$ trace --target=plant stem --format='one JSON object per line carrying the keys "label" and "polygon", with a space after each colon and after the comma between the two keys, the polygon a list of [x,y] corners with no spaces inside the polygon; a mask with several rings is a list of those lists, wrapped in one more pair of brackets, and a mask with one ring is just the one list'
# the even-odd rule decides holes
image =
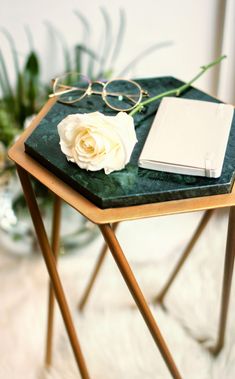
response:
{"label": "plant stem", "polygon": [[190,87],[192,83],[193,83],[209,69],[214,66],[221,62],[225,57],[226,59],[226,55],[223,55],[218,58],[210,63],[206,65],[201,66],[201,71],[194,77],[188,82],[174,89],[169,90],[161,93],[142,102],[137,105],[130,113],[131,116],[133,116],[140,111],[146,105],[163,97],[173,95],[178,96],[188,88]]}

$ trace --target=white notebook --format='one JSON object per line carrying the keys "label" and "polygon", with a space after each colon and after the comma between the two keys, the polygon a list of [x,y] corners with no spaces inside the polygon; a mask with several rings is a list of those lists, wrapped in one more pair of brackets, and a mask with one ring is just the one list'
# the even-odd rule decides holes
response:
{"label": "white notebook", "polygon": [[170,97],[165,97],[161,102],[142,151],[139,160],[139,166],[145,168],[162,171],[184,174],[217,178],[221,175],[224,158],[232,121],[234,109],[232,105],[195,100]]}

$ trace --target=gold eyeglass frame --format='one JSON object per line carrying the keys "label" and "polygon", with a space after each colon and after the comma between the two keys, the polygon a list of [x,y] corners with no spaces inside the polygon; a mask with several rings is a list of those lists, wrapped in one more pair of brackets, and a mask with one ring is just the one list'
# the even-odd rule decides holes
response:
{"label": "gold eyeglass frame", "polygon": [[[65,89],[59,92],[55,90],[59,79],[67,75],[71,74],[75,74],[83,76],[87,80],[88,86],[84,93],[79,98],[69,101],[58,99],[59,102],[66,104],[73,104],[80,101],[85,97],[93,94],[97,95],[101,95],[103,100],[109,108],[118,111],[129,111],[136,107],[141,101],[143,96],[149,96],[148,92],[141,87],[136,81],[129,79],[119,78],[115,78],[105,82],[97,80],[92,81],[85,75],[80,73],[72,72],[68,72],[63,75],[59,76],[52,80],[53,93],[48,96],[51,97],[57,97],[60,95],[68,93],[77,89],[82,89],[78,87],[72,87],[68,85],[59,85]],[[131,83],[137,87],[139,91],[139,94],[129,96],[123,92],[117,93],[119,92],[107,92],[106,90],[107,86],[111,83],[116,81],[125,81]],[[120,108],[110,105],[106,98],[108,96],[122,96],[128,98],[134,105],[127,108],[126,109]],[[102,86],[102,91],[93,90],[92,87],[94,84],[98,84]],[[138,100],[136,101],[132,98],[138,96]]]}

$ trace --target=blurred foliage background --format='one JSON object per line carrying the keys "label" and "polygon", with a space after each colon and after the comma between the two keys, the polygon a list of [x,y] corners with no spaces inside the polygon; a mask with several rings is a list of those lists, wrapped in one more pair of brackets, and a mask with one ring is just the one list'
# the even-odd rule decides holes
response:
{"label": "blurred foliage background", "polygon": [[[41,68],[47,62],[42,62],[39,55],[34,48],[32,32],[25,26],[25,31],[29,47],[29,52],[25,57],[23,65],[20,65],[16,44],[9,30],[1,28],[0,33],[6,38],[11,54],[14,70],[14,84],[12,84],[5,59],[0,48],[0,87],[1,91],[0,106],[0,140],[5,147],[8,147],[24,127],[29,117],[37,113],[46,100],[50,91],[50,78],[46,83],[42,81]],[[103,33],[101,33],[100,43],[96,50],[89,47],[89,42],[92,31],[90,23],[86,17],[80,12],[76,10],[75,14],[82,27],[81,40],[71,50],[68,45],[62,33],[54,27],[52,23],[48,22],[45,23],[49,35],[57,39],[63,55],[63,63],[64,67],[61,73],[65,72],[74,71],[85,74],[92,79],[108,79],[113,76],[115,64],[119,54],[121,53],[122,45],[126,30],[126,19],[124,10],[120,9],[118,16],[118,29],[115,34],[115,38],[111,38],[112,21],[110,16],[106,9],[100,8],[103,24]],[[129,62],[119,71],[118,76],[124,76],[128,74],[128,70],[143,58],[157,49],[171,44],[170,40],[165,42],[156,43],[140,53]]]}
{"label": "blurred foliage background", "polygon": [[[7,61],[0,47],[0,227],[1,241],[8,237],[7,245],[13,241],[12,250],[16,250],[16,241],[24,242],[24,246],[28,245],[30,250],[36,244],[33,230],[30,222],[21,189],[15,173],[14,165],[7,157],[7,149],[16,139],[48,99],[48,95],[51,91],[50,78],[43,82],[42,75],[43,68],[48,64],[47,59],[42,59],[34,46],[34,37],[32,32],[26,25],[25,33],[28,43],[28,53],[23,57],[17,50],[17,43],[10,31],[4,28],[0,28],[0,34],[6,40],[12,63],[12,68],[8,68]],[[79,41],[71,48],[68,44],[62,32],[49,21],[43,25],[47,28],[48,40],[56,41],[63,58],[62,63],[63,67],[60,73],[54,73],[54,77],[65,72],[74,71],[85,74],[91,79],[104,80],[111,78],[118,71],[118,77],[125,77],[138,62],[159,48],[171,45],[172,41],[157,42],[141,51],[121,68],[117,71],[116,62],[122,51],[122,46],[126,31],[126,14],[121,8],[117,14],[118,21],[114,24],[118,27],[113,33],[113,23],[109,14],[105,8],[101,6],[100,11],[102,22],[102,27],[100,31],[95,30],[95,33],[100,33],[100,41],[95,49],[90,47],[92,36],[91,21],[77,9],[74,12],[81,31]],[[67,240],[67,245],[75,245],[80,242],[86,243],[92,240],[95,235],[94,228],[87,224],[84,219],[80,219],[75,229],[71,231],[63,238]],[[43,186],[35,182],[34,187],[40,203],[40,209],[49,219],[51,206],[51,196]],[[66,217],[76,217],[65,210]],[[14,73],[9,72],[13,68]]]}

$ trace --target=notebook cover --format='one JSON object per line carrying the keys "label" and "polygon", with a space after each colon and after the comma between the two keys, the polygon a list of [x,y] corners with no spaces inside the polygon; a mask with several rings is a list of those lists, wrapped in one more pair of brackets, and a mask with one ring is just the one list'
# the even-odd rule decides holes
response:
{"label": "notebook cover", "polygon": [[[123,170],[106,175],[103,170],[92,172],[80,169],[77,165],[68,161],[60,149],[57,125],[67,114],[90,112],[96,110],[109,114],[115,114],[104,103],[99,96],[91,96],[73,106],[69,106],[57,103],[54,105],[25,142],[25,151],[49,170],[101,208],[118,207],[188,198],[226,193],[231,191],[234,177],[235,165],[235,118],[233,121],[221,176],[217,179],[176,174],[145,169],[138,167],[138,160],[147,136],[160,102],[153,102],[146,107],[143,112],[134,116],[136,130],[138,141],[135,147],[129,163]],[[162,77],[138,80],[144,89],[148,90],[150,96],[154,96],[165,91],[178,87],[184,83],[172,77]],[[200,100],[218,102],[218,100],[191,86],[181,97]]]}
{"label": "notebook cover", "polygon": [[161,102],[157,113],[152,125],[139,159],[139,164],[141,167],[158,170],[183,174],[213,177],[220,177],[232,121],[234,110],[233,105],[196,100],[186,99],[172,97],[165,97]]}

